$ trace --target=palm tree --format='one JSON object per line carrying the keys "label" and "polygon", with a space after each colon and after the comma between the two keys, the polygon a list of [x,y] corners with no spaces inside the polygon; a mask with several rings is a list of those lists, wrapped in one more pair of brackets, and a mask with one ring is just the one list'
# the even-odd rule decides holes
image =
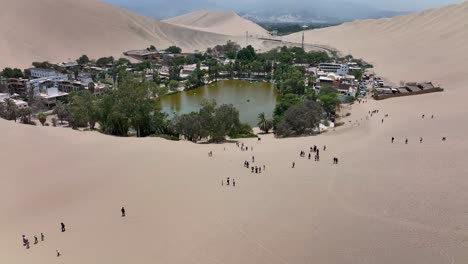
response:
{"label": "palm tree", "polygon": [[38,114],[38,118],[40,122],[42,125],[43,126],[44,126],[47,119],[47,117],[45,113],[42,112]]}
{"label": "palm tree", "polygon": [[260,113],[258,116],[259,121],[258,124],[259,128],[266,134],[268,134],[271,129],[272,129],[273,125],[273,124],[272,120],[267,119],[265,113]]}
{"label": "palm tree", "polygon": [[54,109],[54,114],[56,114],[58,118],[59,119],[61,124],[63,124],[63,120],[67,118],[68,114],[68,111],[66,105],[61,102],[62,101],[57,101],[56,105]]}
{"label": "palm tree", "polygon": [[6,115],[8,120],[14,120],[16,123],[17,115],[17,111],[18,111],[17,107],[15,103],[12,99],[9,98],[5,100],[6,108]]}
{"label": "palm tree", "polygon": [[29,108],[23,108],[19,110],[18,113],[20,117],[20,121],[24,124],[31,124],[30,116],[31,112]]}

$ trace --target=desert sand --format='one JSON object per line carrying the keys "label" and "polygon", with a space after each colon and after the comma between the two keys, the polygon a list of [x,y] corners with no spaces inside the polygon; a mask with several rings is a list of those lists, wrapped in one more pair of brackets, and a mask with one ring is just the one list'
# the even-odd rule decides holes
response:
{"label": "desert sand", "polygon": [[246,32],[248,32],[250,36],[257,37],[264,37],[269,36],[269,33],[262,27],[249,20],[242,18],[234,12],[230,11],[221,11],[202,10],[164,20],[162,21],[172,24],[199,30],[226,35],[237,36],[246,36]]}
{"label": "desert sand", "polygon": [[[459,23],[466,23],[467,3],[437,10],[387,20],[365,21],[313,32],[307,35],[307,41],[335,46],[343,53],[351,53],[374,63],[378,73],[393,80],[434,80],[445,88],[445,92],[353,105],[345,126],[318,136],[275,140],[271,135],[262,136],[262,143],[249,139],[240,141],[254,148],[252,152],[241,152],[235,144],[201,145],[150,138],[140,139],[111,137],[91,132],[79,132],[61,128],[26,126],[0,120],[0,157],[2,169],[0,176],[0,262],[16,264],[29,263],[239,263],[468,263],[468,168],[466,161],[468,141],[466,72],[465,68],[467,32]],[[312,145],[327,146],[327,151],[321,151],[321,162],[298,157],[301,150],[308,151]],[[30,238],[44,232],[46,240],[26,250],[21,244],[21,234]],[[252,174],[242,166],[254,154],[256,165],[266,165],[266,170],[260,174]],[[220,185],[227,176],[236,180],[236,187]],[[377,109],[380,113],[367,120],[368,112]],[[119,211],[124,205],[128,216],[122,218]],[[65,233],[60,232],[60,221],[68,227]],[[339,165],[332,165],[332,157],[339,157]],[[55,251],[59,249],[63,256],[57,258]],[[396,138],[395,144],[390,143],[391,136]],[[213,150],[212,159],[206,154]],[[294,160],[296,169],[290,168]]]}
{"label": "desert sand", "polygon": [[0,0],[0,34],[4,37],[0,38],[0,68],[9,67],[15,67],[26,68],[31,66],[31,62],[47,60],[54,63],[73,60],[84,54],[93,58],[113,55],[117,57],[123,56],[123,52],[132,49],[141,49],[153,45],[162,50],[173,44],[179,46],[185,51],[204,50],[208,47],[224,43],[229,39],[236,41],[236,37],[198,31],[165,23],[130,12],[96,0],[18,0],[12,1]]}

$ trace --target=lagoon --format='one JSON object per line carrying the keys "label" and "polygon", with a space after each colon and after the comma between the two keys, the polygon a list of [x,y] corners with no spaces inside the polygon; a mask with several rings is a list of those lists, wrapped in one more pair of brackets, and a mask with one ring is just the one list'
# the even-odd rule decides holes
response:
{"label": "lagoon", "polygon": [[264,112],[270,118],[272,118],[274,108],[279,97],[274,84],[262,82],[251,82],[236,80],[227,80],[210,84],[194,89],[177,93],[171,94],[162,97],[157,101],[163,112],[167,113],[171,116],[175,113],[180,114],[184,114],[199,110],[201,103],[206,100],[215,100],[218,105],[225,104],[233,104],[239,111],[241,122],[247,123],[253,127],[257,126],[258,121],[257,117],[259,113]]}

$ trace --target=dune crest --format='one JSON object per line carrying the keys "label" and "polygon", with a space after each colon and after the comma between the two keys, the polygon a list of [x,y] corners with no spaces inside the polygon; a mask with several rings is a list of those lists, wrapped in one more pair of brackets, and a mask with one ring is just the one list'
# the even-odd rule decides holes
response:
{"label": "dune crest", "polygon": [[219,11],[201,10],[164,20],[163,21],[171,24],[178,25],[193,29],[215,33],[236,36],[245,36],[247,31],[251,35],[257,37],[263,37],[268,36],[268,32],[264,28],[249,20],[242,18],[234,12],[230,11]]}
{"label": "dune crest", "polygon": [[130,12],[111,5],[94,0],[17,0],[13,1],[2,1],[2,7],[0,11],[0,34],[4,37],[0,38],[0,67],[29,67],[33,61],[42,61],[47,60],[53,62],[73,60],[86,53],[89,57],[116,56],[121,56],[123,51],[142,48],[153,45],[159,48],[165,48],[171,45],[178,45],[185,51],[204,50],[208,47],[223,43],[234,38],[207,32],[203,32],[165,23]]}

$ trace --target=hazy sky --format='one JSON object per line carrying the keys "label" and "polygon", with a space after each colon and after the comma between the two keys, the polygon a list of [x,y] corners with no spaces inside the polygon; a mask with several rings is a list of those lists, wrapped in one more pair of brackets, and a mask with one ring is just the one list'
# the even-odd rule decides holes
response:
{"label": "hazy sky", "polygon": [[464,0],[349,0],[349,2],[357,2],[369,4],[376,7],[383,9],[388,9],[398,11],[413,11],[425,9],[434,7],[438,7],[447,5],[455,3],[460,3]]}
{"label": "hazy sky", "polygon": [[[329,1],[340,2],[352,2],[370,5],[379,9],[398,11],[418,11],[424,9],[443,6],[455,3],[460,3],[464,0],[322,0],[319,2],[324,3]],[[245,8],[249,6],[249,4],[257,2],[265,2],[269,3],[278,2],[292,2],[289,0],[214,0],[171,0],[172,4],[176,7],[187,5],[186,7],[194,5],[198,3],[205,2],[212,3],[213,6],[225,7],[226,6],[236,9],[241,6]],[[104,1],[116,4],[129,4],[141,6],[151,3],[153,5],[157,3],[162,3],[166,4],[168,0],[104,0]],[[296,0],[295,3],[300,2],[306,3],[311,1],[308,0]]]}

